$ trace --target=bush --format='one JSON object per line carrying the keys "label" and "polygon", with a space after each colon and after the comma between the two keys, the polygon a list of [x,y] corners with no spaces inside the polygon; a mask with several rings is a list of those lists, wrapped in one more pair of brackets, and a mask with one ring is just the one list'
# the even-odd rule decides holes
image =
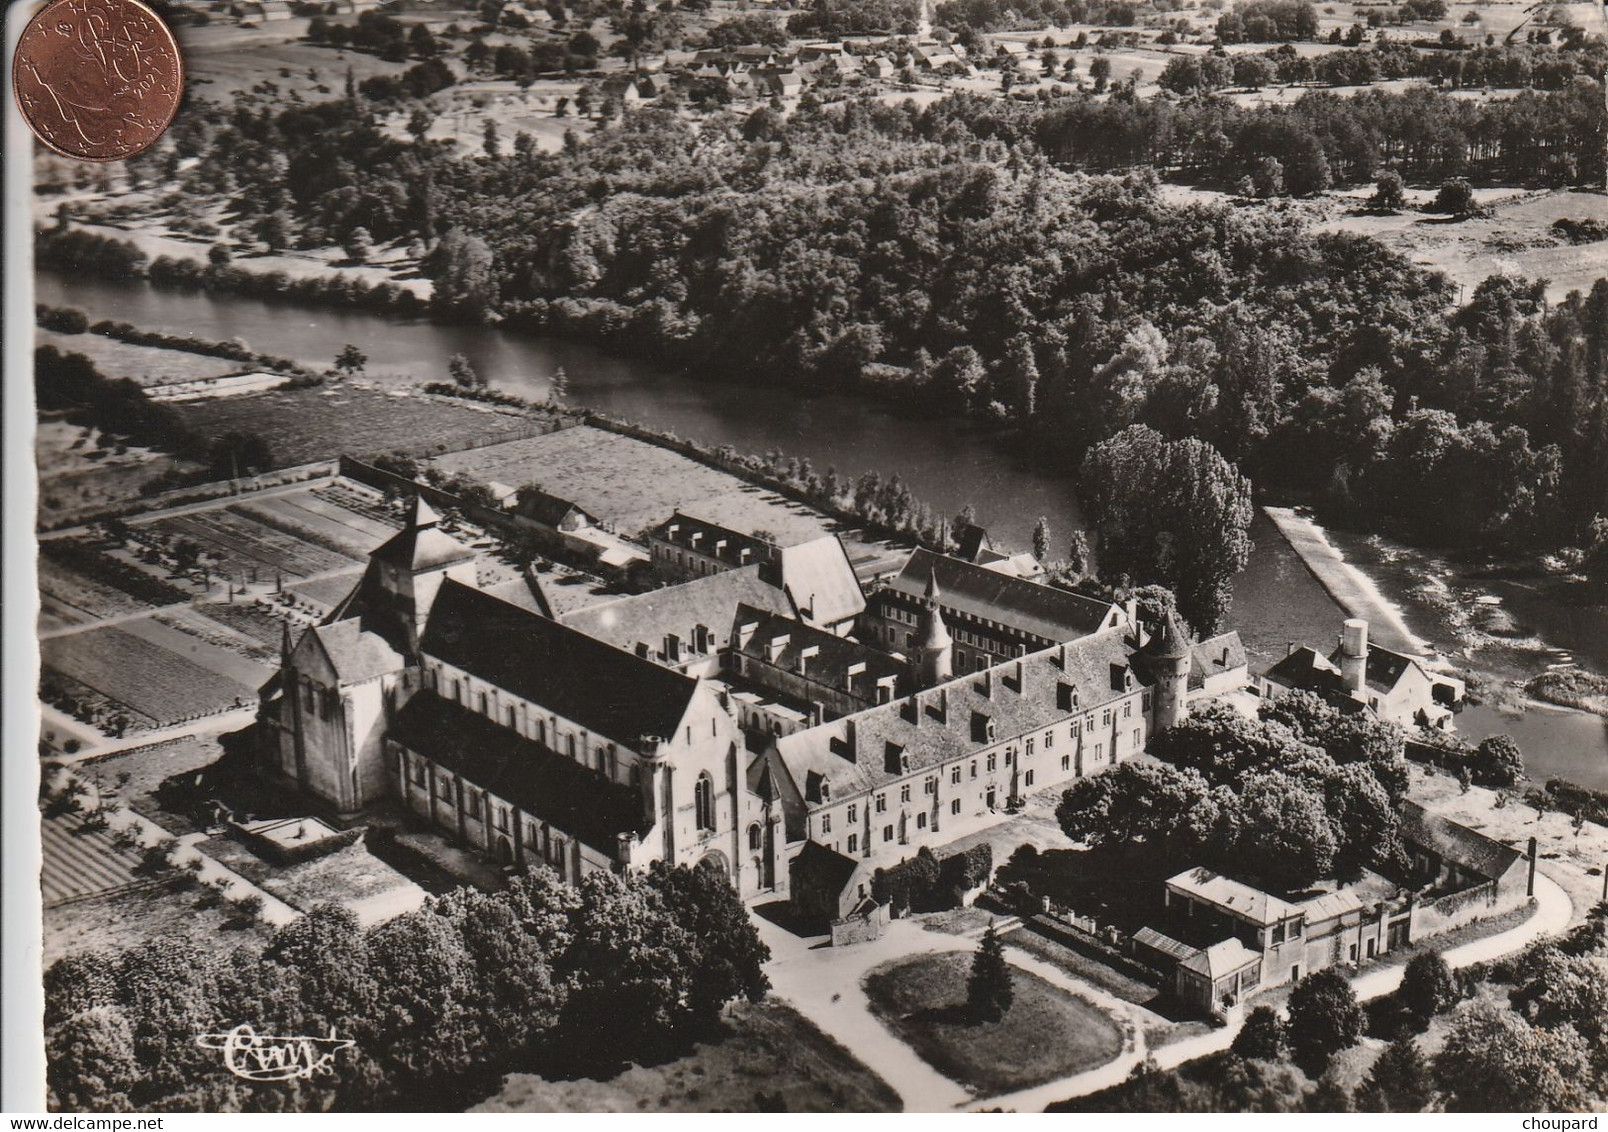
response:
{"label": "bush", "polygon": [[1482,786],[1499,787],[1511,787],[1524,775],[1524,762],[1522,752],[1515,740],[1506,735],[1492,735],[1481,741],[1470,756],[1467,766],[1474,783]]}

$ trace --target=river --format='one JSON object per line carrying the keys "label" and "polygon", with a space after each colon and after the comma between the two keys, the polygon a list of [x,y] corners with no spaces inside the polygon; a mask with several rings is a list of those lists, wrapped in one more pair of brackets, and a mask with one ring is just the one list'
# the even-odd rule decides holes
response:
{"label": "river", "polygon": [[[1045,469],[1042,454],[964,421],[901,418],[875,402],[844,396],[807,397],[784,388],[705,381],[606,354],[585,345],[477,327],[457,327],[229,295],[158,290],[142,282],[119,283],[39,273],[36,301],[82,309],[94,320],[111,317],[144,328],[214,340],[241,339],[253,349],[325,369],[347,342],[366,352],[369,380],[446,380],[448,359],[461,352],[492,387],[532,399],[546,397],[550,378],[562,366],[568,378],[568,401],[691,438],[754,453],[777,449],[851,476],[873,469],[902,477],[917,497],[950,515],[970,502],[982,523],[1005,543],[1026,547],[1038,516],[1046,517],[1057,541],[1083,522],[1066,478]],[[1325,646],[1334,640],[1342,613],[1267,519],[1257,514],[1252,561],[1237,582],[1234,615],[1256,669],[1283,655],[1290,641]],[[1505,731],[1521,742],[1533,777],[1562,776],[1590,787],[1608,790],[1608,720],[1576,712],[1535,708],[1508,697],[1507,702],[1466,708],[1458,727],[1472,738]],[[1445,629],[1408,599],[1419,580],[1414,568],[1435,569],[1432,558],[1355,539],[1341,548],[1369,572],[1419,636],[1438,641]],[[1580,622],[1581,612],[1529,591],[1508,595],[1549,642],[1554,634],[1600,671],[1608,671],[1608,608],[1588,612],[1595,622]]]}

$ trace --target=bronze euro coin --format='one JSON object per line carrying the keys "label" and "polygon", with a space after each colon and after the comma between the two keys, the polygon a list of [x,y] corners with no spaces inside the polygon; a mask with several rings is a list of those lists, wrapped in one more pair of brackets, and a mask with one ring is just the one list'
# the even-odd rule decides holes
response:
{"label": "bronze euro coin", "polygon": [[176,41],[167,25],[140,0],[52,0],[35,14],[20,35],[13,62],[13,87],[21,112],[36,136],[49,148],[69,157],[93,161],[125,159],[154,144],[174,118],[183,88],[183,65]]}

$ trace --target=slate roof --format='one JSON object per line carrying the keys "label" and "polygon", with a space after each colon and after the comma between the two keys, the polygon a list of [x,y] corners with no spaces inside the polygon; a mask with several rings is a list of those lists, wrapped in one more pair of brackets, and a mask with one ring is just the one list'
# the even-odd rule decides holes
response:
{"label": "slate roof", "polygon": [[1232,974],[1263,958],[1260,954],[1248,948],[1237,938],[1231,938],[1212,945],[1181,962],[1184,969],[1201,974],[1214,981]]}
{"label": "slate roof", "polygon": [[1262,926],[1274,924],[1297,913],[1297,907],[1260,890],[1204,867],[1196,867],[1184,871],[1169,879],[1166,885],[1197,900],[1227,912],[1244,921]]}
{"label": "slate roof", "polygon": [[470,548],[438,529],[439,517],[421,497],[415,495],[408,521],[401,530],[373,552],[371,558],[397,565],[417,573],[431,570],[474,559],[475,555]]}
{"label": "slate roof", "polygon": [[803,617],[819,624],[837,623],[855,617],[865,609],[866,601],[847,553],[836,535],[827,535],[810,541],[782,548],[779,553],[780,583]]}
{"label": "slate roof", "polygon": [[[1189,677],[1189,688],[1196,689],[1201,688],[1208,677],[1247,667],[1248,661],[1246,651],[1237,631],[1232,631],[1195,643],[1191,649],[1191,663]],[[1223,661],[1226,649],[1227,661]]]}
{"label": "slate roof", "polygon": [[407,663],[404,657],[380,634],[364,628],[358,618],[352,618],[309,629],[322,645],[342,683],[358,683],[386,674],[400,671]]}
{"label": "slate roof", "polygon": [[397,716],[388,734],[392,739],[537,818],[555,826],[598,851],[614,856],[619,832],[646,833],[642,807],[629,787],[614,783],[586,767],[426,689],[415,694]]}
{"label": "slate roof", "polygon": [[[577,512],[585,516],[584,511],[570,501],[528,486],[519,490],[516,514],[539,524],[556,529],[565,518],[573,512]],[[590,523],[591,516],[586,516]]]}
{"label": "slate roof", "polygon": [[1457,865],[1461,869],[1495,880],[1505,875],[1525,855],[1519,851],[1456,822],[1428,811],[1416,802],[1404,799],[1400,804],[1399,833],[1403,840],[1433,852],[1446,862]]}
{"label": "slate roof", "polygon": [[419,650],[546,708],[592,732],[634,749],[642,735],[671,736],[687,712],[698,681],[618,649],[583,632],[448,578],[438,591]]}
{"label": "slate roof", "polygon": [[859,865],[855,860],[834,851],[810,839],[803,847],[790,866],[791,877],[795,889],[802,887],[801,878],[807,878],[819,886],[824,891],[840,894],[852,878]]}
{"label": "slate roof", "polygon": [[[802,623],[787,616],[744,604],[737,608],[729,633],[736,653],[795,674],[799,671],[800,654],[808,647],[817,650],[807,659],[805,678],[817,683],[853,693],[869,701],[875,701],[878,679],[891,676],[898,678],[897,689],[902,692],[910,670],[907,664],[875,648]],[[785,635],[787,642],[773,660],[770,647],[772,641]],[[852,690],[848,688],[848,669],[857,664],[863,667],[854,677]],[[742,645],[742,628],[750,625],[755,628]]]}
{"label": "slate roof", "polygon": [[1363,901],[1351,889],[1341,889],[1335,892],[1323,894],[1301,902],[1300,907],[1305,914],[1308,924],[1319,923],[1362,909]]}
{"label": "slate roof", "polygon": [[[909,754],[910,773],[956,759],[993,744],[986,739],[986,721],[994,721],[996,742],[1040,730],[1071,717],[1086,714],[1123,695],[1116,675],[1132,671],[1135,689],[1149,683],[1140,669],[1132,665],[1134,652],[1122,626],[1011,661],[980,674],[967,675],[916,694],[776,739],[776,747],[794,783],[804,789],[809,782],[825,780],[838,800],[904,777],[903,773],[888,770],[887,751],[893,749]],[[1059,687],[1063,682],[1077,688],[1079,707],[1062,709]],[[1022,673],[1021,692],[1013,686],[1018,664]]]}
{"label": "slate roof", "polygon": [[929,577],[935,576],[942,591],[942,606],[976,617],[1001,623],[1009,628],[1048,641],[1068,641],[1100,630],[1113,608],[1112,603],[1080,595],[1058,588],[1029,581],[918,547],[889,588],[914,600],[924,594]]}
{"label": "slate roof", "polygon": [[1267,669],[1265,674],[1268,679],[1285,686],[1327,694],[1344,691],[1340,678],[1340,669],[1310,646],[1303,645],[1296,648]]}
{"label": "slate roof", "polygon": [[1144,946],[1161,953],[1176,961],[1181,962],[1190,958],[1198,953],[1199,949],[1177,940],[1147,926],[1140,929],[1132,938],[1135,944]]}
{"label": "slate roof", "polygon": [[781,590],[761,580],[757,564],[696,578],[679,585],[591,605],[560,616],[564,624],[629,652],[635,652],[638,642],[646,643],[655,654],[662,651],[666,634],[676,633],[687,648],[691,646],[695,629],[699,624],[710,630],[717,650],[726,646],[738,610],[744,606],[791,619],[792,608]]}

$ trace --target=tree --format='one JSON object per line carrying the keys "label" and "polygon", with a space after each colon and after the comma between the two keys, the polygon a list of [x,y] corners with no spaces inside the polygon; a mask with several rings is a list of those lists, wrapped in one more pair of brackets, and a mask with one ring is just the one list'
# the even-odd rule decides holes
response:
{"label": "tree", "polygon": [[1089,77],[1093,80],[1097,94],[1106,90],[1112,71],[1112,65],[1109,59],[1100,54],[1090,61],[1088,68]]}
{"label": "tree", "polygon": [[1089,575],[1092,568],[1093,554],[1087,534],[1081,528],[1073,531],[1068,540],[1067,563],[1067,571],[1077,580]]}
{"label": "tree", "polygon": [[1288,1054],[1285,1025],[1276,1011],[1271,1006],[1261,1005],[1251,1009],[1231,1046],[1232,1052],[1246,1059],[1277,1061],[1285,1059]]}
{"label": "tree", "polygon": [[1473,213],[1476,209],[1472,187],[1466,178],[1457,177],[1445,181],[1441,186],[1432,206],[1432,211],[1450,214],[1459,219],[1465,218]]}
{"label": "tree", "polygon": [[1003,953],[1003,945],[991,921],[974,956],[968,982],[968,1008],[975,1021],[992,1023],[1000,1021],[1009,1010],[1013,999],[1013,988],[1011,975]]}
{"label": "tree", "polygon": [[1271,155],[1258,159],[1251,176],[1256,197],[1267,199],[1283,195],[1285,191],[1284,178],[1284,164]]}
{"label": "tree", "polygon": [[1047,517],[1041,516],[1036,522],[1033,533],[1033,554],[1041,562],[1048,561],[1051,549],[1050,529]]}
{"label": "tree", "polygon": [[1423,1111],[1434,1097],[1429,1066],[1412,1034],[1402,1034],[1382,1051],[1356,1095],[1357,1106],[1360,1111],[1407,1113]]}
{"label": "tree", "polygon": [[1289,1042],[1295,1062],[1314,1077],[1321,1072],[1332,1055],[1355,1044],[1362,1034],[1364,1019],[1363,1011],[1349,982],[1339,970],[1329,968],[1304,976],[1291,992],[1288,1003],[1288,1026]]}
{"label": "tree", "polygon": [[47,1079],[55,1109],[70,1111],[96,1111],[130,1108],[129,1093],[144,1075],[136,1058],[133,1026],[123,1009],[116,1006],[97,1006],[75,1015],[48,1034],[46,1055]]}
{"label": "tree", "polygon": [[1592,1079],[1589,1053],[1582,1037],[1570,1027],[1552,1031],[1534,1026],[1503,1005],[1489,1002],[1466,1003],[1456,1014],[1441,1051],[1433,1059],[1434,1078],[1442,1093],[1447,1112],[1568,1112],[1584,1110],[1590,1102],[1586,1083]]}
{"label": "tree", "polygon": [[711,1025],[728,1002],[742,996],[755,1003],[763,999],[770,985],[762,966],[770,957],[769,949],[760,939],[741,898],[724,875],[708,868],[671,867],[656,861],[649,869],[648,884],[660,893],[668,918],[691,931],[695,941],[689,1008],[695,1019],[705,1026]]}
{"label": "tree", "polygon": [[[407,131],[416,144],[422,144],[433,125],[435,119],[424,106],[417,106],[411,112],[407,126]],[[425,25],[416,25],[422,27]]]}
{"label": "tree", "polygon": [[348,343],[343,348],[334,361],[334,368],[348,375],[363,372],[368,359],[366,354],[354,344]]}
{"label": "tree", "polygon": [[1215,632],[1231,606],[1233,579],[1248,561],[1251,547],[1248,531],[1252,513],[1250,482],[1209,444],[1194,438],[1172,441],[1145,425],[1134,425],[1095,446],[1085,455],[1080,474],[1081,497],[1096,529],[1103,574],[1109,577],[1124,573],[1143,583],[1160,583],[1172,589],[1186,618],[1203,632]]}
{"label": "tree", "polygon": [[1453,1006],[1460,998],[1457,981],[1450,967],[1438,951],[1427,951],[1413,957],[1406,966],[1396,998],[1415,1021],[1422,1030],[1432,1018]]}
{"label": "tree", "polygon": [[[1244,780],[1235,805],[1224,805],[1220,826],[1213,839],[1215,852],[1226,866],[1258,876],[1275,887],[1290,891],[1306,888],[1319,879],[1333,875],[1339,837],[1327,811],[1323,793],[1302,780],[1283,772],[1253,774]],[[1295,1029],[1292,1025],[1292,1046],[1296,1046]]]}
{"label": "tree", "polygon": [[1056,811],[1057,820],[1068,837],[1092,846],[1146,843],[1162,852],[1188,849],[1201,843],[1218,821],[1218,808],[1207,780],[1196,770],[1149,762],[1123,762],[1103,774],[1082,778],[1064,792]]}
{"label": "tree", "polygon": [[355,263],[367,263],[374,243],[368,230],[361,225],[352,229],[345,242],[344,249],[349,259]]}
{"label": "tree", "polygon": [[1493,787],[1509,787],[1515,785],[1524,774],[1524,763],[1522,751],[1517,742],[1508,735],[1500,734],[1487,737],[1479,743],[1469,760],[1469,768],[1474,782],[1479,785]]}
{"label": "tree", "polygon": [[455,383],[462,388],[474,388],[485,384],[484,380],[474,369],[468,358],[459,352],[451,357],[448,364],[449,374]]}
{"label": "tree", "polygon": [[497,296],[491,249],[481,237],[468,234],[459,228],[452,228],[442,236],[436,247],[427,257],[423,266],[435,283],[431,299],[433,311],[441,316],[479,322],[493,309]]}
{"label": "tree", "polygon": [[498,157],[501,151],[499,135],[495,120],[489,116],[484,120],[483,137],[483,150],[486,156],[492,158]]}
{"label": "tree", "polygon": [[1379,173],[1376,179],[1376,191],[1370,202],[1373,208],[1383,210],[1398,211],[1406,207],[1403,178],[1400,173],[1393,169],[1385,169]]}

